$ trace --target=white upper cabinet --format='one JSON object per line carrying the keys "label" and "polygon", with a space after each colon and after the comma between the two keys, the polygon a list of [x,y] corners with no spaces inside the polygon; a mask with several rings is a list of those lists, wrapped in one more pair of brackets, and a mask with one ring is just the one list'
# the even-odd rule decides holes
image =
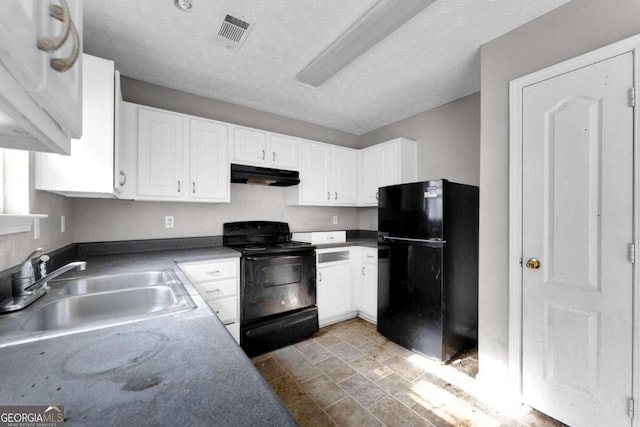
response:
{"label": "white upper cabinet", "polygon": [[185,183],[183,177],[183,157],[184,141],[183,118],[182,114],[141,108],[138,111],[137,167],[137,194],[141,196],[169,198],[182,198],[185,188]]}
{"label": "white upper cabinet", "polygon": [[83,126],[84,130],[82,138],[71,140],[71,156],[48,153],[36,153],[35,189],[50,191],[73,197],[114,197],[114,163],[116,144],[117,122],[113,107],[121,101],[118,73],[115,70],[113,61],[107,60],[83,54]]}
{"label": "white upper cabinet", "polygon": [[359,180],[360,184],[358,206],[377,206],[378,200],[378,191],[380,187],[417,181],[416,142],[403,138],[396,139],[360,150],[359,155]]}
{"label": "white upper cabinet", "polygon": [[70,138],[79,138],[82,134],[82,0],[70,0],[58,2],[45,0],[0,1],[0,146],[21,149],[69,154],[70,148]]}
{"label": "white upper cabinet", "polygon": [[299,146],[299,139],[292,137],[248,128],[238,127],[234,127],[234,143],[232,163],[257,166],[293,170],[299,170],[298,150]]}
{"label": "white upper cabinet", "polygon": [[220,202],[229,202],[229,176],[228,153],[229,126],[222,123],[164,110],[123,102],[123,141],[120,157],[120,175],[125,182],[121,189],[120,198],[139,200],[163,201]]}
{"label": "white upper cabinet", "polygon": [[228,125],[192,118],[189,121],[190,147],[190,163],[189,172],[191,177],[189,190],[191,199],[206,201],[229,201],[229,169],[227,157],[228,135]]}
{"label": "white upper cabinet", "polygon": [[288,204],[326,206],[332,205],[339,206],[355,206],[357,202],[357,173],[358,159],[356,150],[323,143],[308,141],[302,141],[301,148],[301,156],[300,185],[287,188]]}

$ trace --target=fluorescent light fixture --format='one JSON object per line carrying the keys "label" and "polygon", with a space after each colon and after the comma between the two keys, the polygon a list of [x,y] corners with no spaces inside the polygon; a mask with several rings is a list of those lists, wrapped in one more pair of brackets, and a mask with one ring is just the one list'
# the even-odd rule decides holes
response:
{"label": "fluorescent light fixture", "polygon": [[379,0],[369,9],[350,27],[345,31],[302,70],[296,76],[296,80],[300,83],[314,87],[318,87],[365,52],[412,18],[436,0]]}

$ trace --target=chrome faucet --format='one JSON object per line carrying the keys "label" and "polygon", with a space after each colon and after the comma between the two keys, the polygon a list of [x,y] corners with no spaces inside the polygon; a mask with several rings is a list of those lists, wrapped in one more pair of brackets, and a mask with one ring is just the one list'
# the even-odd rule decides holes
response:
{"label": "chrome faucet", "polygon": [[27,257],[24,262],[17,267],[11,275],[13,298],[9,299],[5,304],[0,306],[0,313],[12,312],[26,307],[47,293],[48,289],[48,282],[61,275],[71,270],[76,269],[82,272],[86,267],[86,262],[82,261],[72,262],[36,280],[32,260],[42,252],[43,248],[38,248]]}
{"label": "chrome faucet", "polygon": [[69,271],[76,269],[79,271],[85,271],[87,262],[83,261],[77,261],[75,262],[71,262],[39,279],[28,286],[23,290],[26,292],[36,292],[41,288],[46,287],[48,282],[61,275]]}

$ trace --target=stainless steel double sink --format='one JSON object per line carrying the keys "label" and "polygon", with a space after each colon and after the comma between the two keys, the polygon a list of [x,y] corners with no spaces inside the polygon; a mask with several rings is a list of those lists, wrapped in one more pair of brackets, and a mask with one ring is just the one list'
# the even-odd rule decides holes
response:
{"label": "stainless steel double sink", "polygon": [[0,346],[9,345],[56,335],[62,335],[130,322],[194,309],[196,306],[173,269],[168,269],[161,271],[149,271],[134,273],[86,277],[50,283],[51,288],[42,301],[21,311],[2,316],[0,324]]}

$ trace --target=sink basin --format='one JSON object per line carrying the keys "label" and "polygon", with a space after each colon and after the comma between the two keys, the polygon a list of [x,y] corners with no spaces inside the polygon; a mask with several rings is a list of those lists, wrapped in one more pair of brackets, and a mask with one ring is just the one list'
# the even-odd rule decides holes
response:
{"label": "sink basin", "polygon": [[38,340],[151,319],[161,316],[172,315],[195,309],[196,305],[173,269],[167,269],[163,271],[151,271],[112,275],[105,275],[50,282],[50,289],[41,299],[25,309],[3,315],[0,324],[0,348],[7,346]]}
{"label": "sink basin", "polygon": [[165,285],[167,281],[172,280],[169,273],[165,271],[149,271],[143,272],[125,274],[97,276],[77,279],[67,282],[64,286],[63,293],[69,295],[80,295],[92,293],[103,292],[150,286],[160,284]]}
{"label": "sink basin", "polygon": [[48,303],[39,308],[36,312],[24,326],[24,330],[35,331],[42,331],[85,326],[97,322],[101,322],[128,317],[144,315],[156,313],[169,308],[176,304],[177,300],[173,291],[169,286],[159,285],[139,288],[134,288],[112,292],[106,292],[72,296]]}

